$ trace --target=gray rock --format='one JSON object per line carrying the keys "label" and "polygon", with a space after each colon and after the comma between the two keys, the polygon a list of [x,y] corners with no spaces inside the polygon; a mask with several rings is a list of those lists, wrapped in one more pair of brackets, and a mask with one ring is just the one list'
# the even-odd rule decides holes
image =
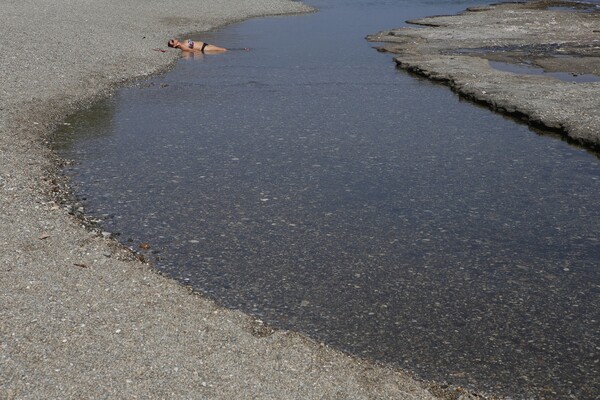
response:
{"label": "gray rock", "polygon": [[[533,75],[501,71],[491,67],[489,61],[534,65],[549,72],[567,72],[571,74],[592,74],[600,77],[600,52],[598,48],[599,36],[592,33],[600,29],[600,12],[576,12],[581,3],[558,1],[532,1],[525,3],[505,3],[487,7],[472,9],[457,16],[442,16],[426,18],[412,22],[425,27],[396,29],[369,36],[367,40],[385,43],[380,50],[397,53],[396,62],[399,67],[447,85],[464,97],[486,105],[492,109],[528,121],[531,125],[557,131],[585,146],[600,149],[600,82],[578,83],[565,82],[548,75]],[[563,11],[554,11],[551,6],[574,7]]]}

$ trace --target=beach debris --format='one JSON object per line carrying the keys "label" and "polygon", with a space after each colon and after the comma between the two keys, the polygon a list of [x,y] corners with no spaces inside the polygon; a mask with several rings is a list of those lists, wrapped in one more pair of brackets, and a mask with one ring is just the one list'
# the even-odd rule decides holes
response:
{"label": "beach debris", "polygon": [[81,268],[87,268],[89,267],[85,264],[81,263],[74,263],[73,265],[78,267]]}
{"label": "beach debris", "polygon": [[51,236],[47,233],[44,233],[40,235],[39,238],[41,240],[43,240],[48,238]]}
{"label": "beach debris", "polygon": [[145,243],[140,243],[139,246],[140,249],[147,250],[151,248],[151,245],[148,243],[143,242]]}

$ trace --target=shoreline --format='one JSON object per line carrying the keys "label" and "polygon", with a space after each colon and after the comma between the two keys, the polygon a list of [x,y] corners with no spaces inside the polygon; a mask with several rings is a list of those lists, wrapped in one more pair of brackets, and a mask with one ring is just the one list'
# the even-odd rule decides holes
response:
{"label": "shoreline", "polygon": [[[416,26],[389,30],[367,36],[368,41],[384,43],[378,51],[393,53],[398,67],[448,86],[462,97],[501,113],[526,122],[533,128],[539,128],[562,135],[569,142],[594,151],[600,150],[600,117],[596,110],[600,109],[600,53],[597,48],[600,37],[600,10],[589,11],[582,3],[571,1],[545,0],[535,0],[523,3],[503,3],[471,8],[460,14],[452,16],[435,16],[407,22]],[[573,80],[580,75],[598,76],[597,82],[577,83],[557,79],[549,72],[562,72],[566,75],[572,74]],[[490,62],[499,62],[514,67],[517,73],[495,69]],[[522,73],[527,68],[544,71],[536,74]]]}
{"label": "shoreline", "polygon": [[[248,5],[236,0],[210,2],[200,11],[192,0],[177,0],[174,12],[156,0],[130,5],[112,0],[84,6],[74,0],[42,6],[30,0],[5,5],[0,30],[8,40],[0,46],[7,56],[0,61],[3,71],[0,110],[0,255],[0,397],[5,398],[259,398],[372,398],[423,399],[469,397],[461,388],[446,388],[414,380],[409,374],[344,354],[295,332],[275,331],[245,314],[224,308],[155,271],[120,244],[91,231],[53,199],[69,190],[58,175],[57,157],[48,146],[55,128],[69,115],[114,92],[118,88],[173,67],[179,52],[158,53],[151,50],[179,33],[204,31],[252,17],[309,12],[311,8],[286,0],[261,0]],[[25,41],[22,47],[12,46],[12,41]]]}

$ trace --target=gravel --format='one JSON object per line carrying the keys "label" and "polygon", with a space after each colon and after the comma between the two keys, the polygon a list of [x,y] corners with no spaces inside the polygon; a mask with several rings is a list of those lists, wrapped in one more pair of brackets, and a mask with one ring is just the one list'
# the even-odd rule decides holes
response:
{"label": "gravel", "polygon": [[[57,161],[47,145],[54,127],[68,115],[111,93],[116,87],[171,67],[178,56],[177,51],[157,52],[152,48],[165,48],[167,39],[186,32],[203,31],[252,16],[310,11],[300,3],[281,0],[208,0],[200,3],[190,0],[165,1],[63,0],[59,2],[24,0],[4,0],[0,17],[1,50],[0,67],[0,307],[0,399],[105,398],[316,399],[355,398],[431,399],[427,384],[417,382],[403,372],[347,356],[296,333],[273,330],[239,312],[227,310],[159,274],[105,234],[89,230],[63,206],[52,199],[66,189],[57,172]],[[434,387],[441,397],[451,392]],[[451,394],[462,393],[456,387]]]}

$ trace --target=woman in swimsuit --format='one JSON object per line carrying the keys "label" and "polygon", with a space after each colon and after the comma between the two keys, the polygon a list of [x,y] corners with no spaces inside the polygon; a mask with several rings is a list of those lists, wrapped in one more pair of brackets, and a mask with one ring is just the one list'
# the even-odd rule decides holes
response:
{"label": "woman in swimsuit", "polygon": [[189,39],[185,42],[181,42],[176,39],[171,39],[168,43],[168,47],[179,49],[184,52],[214,53],[227,51],[227,49],[216,46],[203,42],[197,41],[195,42]]}

